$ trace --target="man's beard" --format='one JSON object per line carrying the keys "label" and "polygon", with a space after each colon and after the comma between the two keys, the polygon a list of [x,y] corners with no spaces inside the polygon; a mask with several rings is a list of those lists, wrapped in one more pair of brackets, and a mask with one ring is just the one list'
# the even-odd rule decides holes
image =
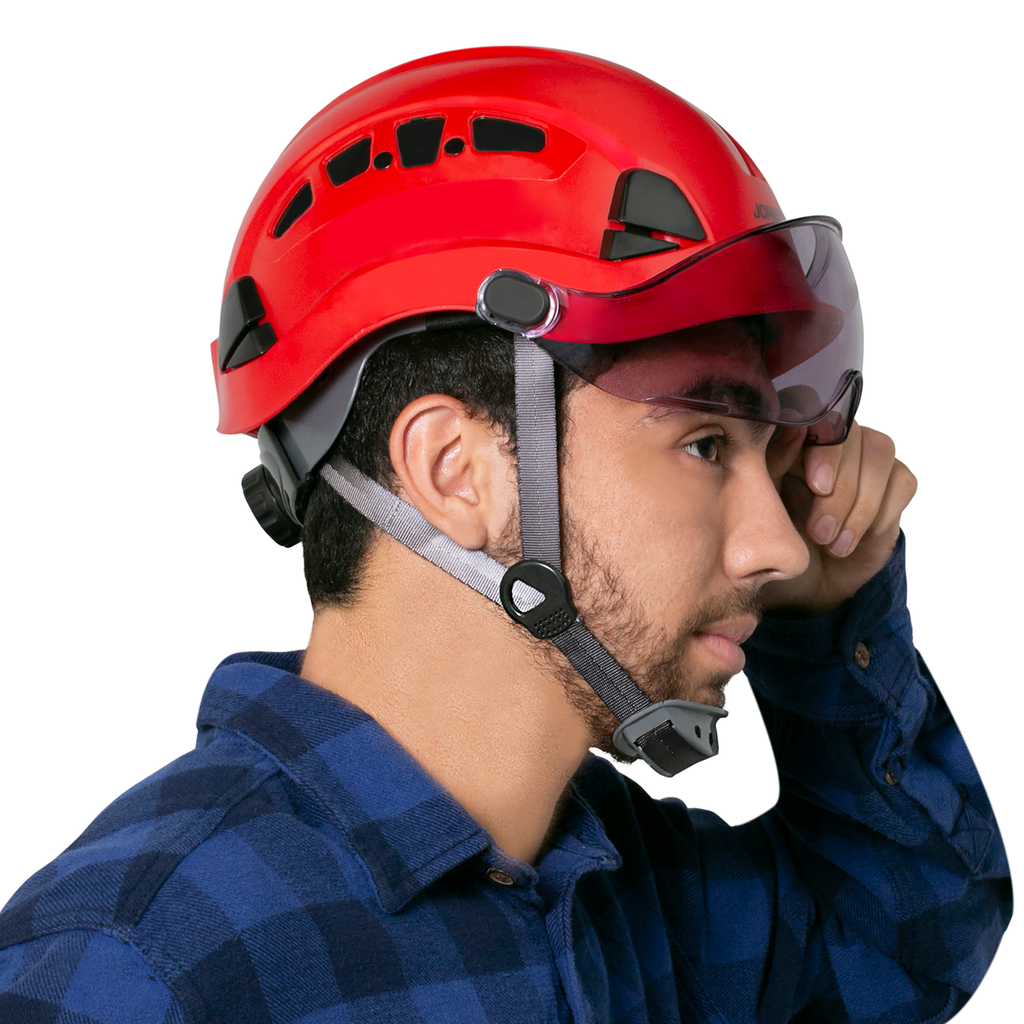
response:
{"label": "man's beard", "polygon": [[[569,512],[562,509],[562,562],[575,605],[585,626],[604,645],[653,703],[675,699],[724,707],[724,689],[732,674],[700,672],[686,665],[693,635],[713,622],[745,615],[762,616],[758,587],[717,595],[697,604],[687,619],[672,632],[656,626],[645,617],[640,599],[607,557],[600,554],[596,540],[587,537]],[[636,760],[617,751],[611,739],[620,721],[553,644],[524,637],[536,661],[559,680],[570,703],[585,722],[591,734],[591,745],[624,764]],[[493,555],[508,566],[522,557],[517,514],[511,517]]]}

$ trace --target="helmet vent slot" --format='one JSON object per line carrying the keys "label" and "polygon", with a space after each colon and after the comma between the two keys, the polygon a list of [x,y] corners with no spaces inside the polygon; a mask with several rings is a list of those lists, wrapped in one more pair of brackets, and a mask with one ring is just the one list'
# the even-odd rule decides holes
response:
{"label": "helmet vent slot", "polygon": [[[227,289],[222,303],[218,342],[217,341],[219,368],[222,372],[258,355],[270,347],[270,336],[273,332],[269,324],[259,325],[268,329],[249,345],[243,346],[242,342],[255,330],[257,325],[266,315],[255,281],[251,276],[244,276],[233,282]],[[243,355],[254,348],[258,350],[247,358],[238,357],[238,350],[243,349]]]}
{"label": "helmet vent slot", "polygon": [[310,183],[306,182],[295,194],[282,214],[273,230],[274,238],[279,238],[312,206],[312,189]]}
{"label": "helmet vent slot", "polygon": [[396,136],[401,165],[406,168],[429,165],[437,161],[445,117],[417,118],[397,126]]}
{"label": "helmet vent slot", "polygon": [[349,146],[326,162],[326,169],[329,179],[334,186],[338,186],[366,171],[370,166],[371,137],[366,137]]}
{"label": "helmet vent slot", "polygon": [[275,331],[268,321],[255,326],[243,337],[227,360],[222,369],[226,371],[234,369],[251,361],[266,353],[278,340]]}
{"label": "helmet vent slot", "polygon": [[671,251],[679,248],[678,244],[665,240],[654,238],[650,231],[628,225],[622,230],[607,229],[603,236],[600,258],[609,261],[617,261]]}
{"label": "helmet vent slot", "polygon": [[636,228],[653,230],[696,241],[705,240],[705,232],[690,203],[678,186],[669,178],[648,170],[636,169],[622,173],[614,191],[609,219]]}
{"label": "helmet vent slot", "polygon": [[546,134],[542,129],[519,122],[501,118],[480,116],[472,120],[473,147],[479,152],[540,152],[546,144]]}

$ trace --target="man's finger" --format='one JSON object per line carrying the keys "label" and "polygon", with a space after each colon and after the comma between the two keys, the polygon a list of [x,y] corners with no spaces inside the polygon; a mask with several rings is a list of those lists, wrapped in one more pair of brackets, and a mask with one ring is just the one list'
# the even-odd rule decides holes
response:
{"label": "man's finger", "polygon": [[826,460],[816,456],[817,451],[829,451],[825,448],[808,449],[805,458],[805,471],[808,485],[815,494],[814,481],[820,481],[826,474],[822,471],[825,466],[833,470],[833,478],[827,494],[819,494],[813,499],[806,523],[807,535],[816,543],[823,546],[831,545],[837,538],[842,525],[854,504],[858,492],[862,452],[863,430],[855,422],[845,443],[830,450],[834,453]]}
{"label": "man's finger", "polygon": [[855,423],[851,426],[850,437],[842,445],[816,446],[806,448],[804,458],[804,474],[807,485],[814,494],[824,496],[830,495],[834,487],[838,469],[846,448],[854,434],[860,431],[859,425]]}
{"label": "man's finger", "polygon": [[888,491],[895,461],[895,447],[889,436],[866,427],[861,433],[861,454],[856,492],[852,505],[840,525],[838,533],[828,548],[830,554],[836,557],[845,557],[851,553],[878,517],[884,497]]}
{"label": "man's finger", "polygon": [[864,537],[883,536],[897,527],[902,513],[916,493],[918,485],[917,478],[907,466],[897,459],[894,463],[885,492],[879,506],[878,511],[873,521],[864,533]]}

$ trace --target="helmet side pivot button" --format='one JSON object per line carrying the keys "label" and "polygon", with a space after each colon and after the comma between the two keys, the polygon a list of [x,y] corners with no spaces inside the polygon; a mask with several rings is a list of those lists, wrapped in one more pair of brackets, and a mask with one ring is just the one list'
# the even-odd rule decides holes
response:
{"label": "helmet side pivot button", "polygon": [[542,323],[548,317],[551,307],[551,300],[545,288],[522,275],[498,272],[490,277],[481,289],[479,313],[488,321],[518,327],[532,327]]}

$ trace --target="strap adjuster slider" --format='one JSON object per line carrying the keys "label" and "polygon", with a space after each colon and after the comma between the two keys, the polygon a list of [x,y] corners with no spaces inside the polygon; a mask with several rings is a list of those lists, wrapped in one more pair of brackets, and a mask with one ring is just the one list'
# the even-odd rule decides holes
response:
{"label": "strap adjuster slider", "polygon": [[[569,584],[565,576],[557,569],[545,562],[525,558],[506,570],[500,582],[500,597],[503,608],[514,621],[524,626],[538,639],[551,639],[568,630],[577,619],[578,613],[571,599]],[[525,611],[516,605],[513,594],[513,586],[517,581],[528,585],[543,595],[543,601]]]}

